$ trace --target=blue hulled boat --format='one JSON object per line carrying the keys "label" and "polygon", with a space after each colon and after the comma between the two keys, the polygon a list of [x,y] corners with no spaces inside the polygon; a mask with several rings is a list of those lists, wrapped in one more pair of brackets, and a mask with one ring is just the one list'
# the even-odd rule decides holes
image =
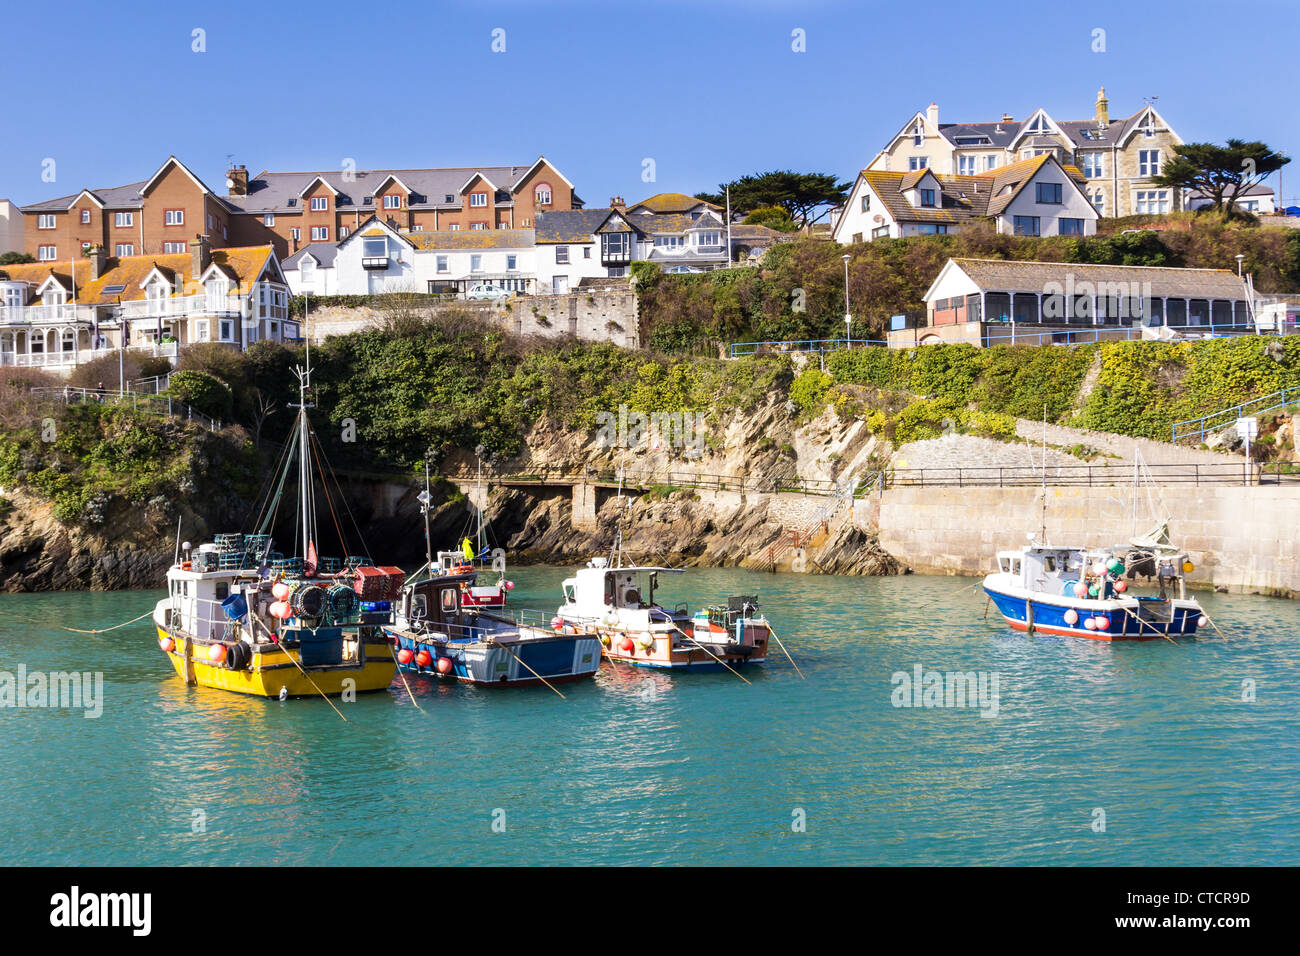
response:
{"label": "blue hulled boat", "polygon": [[[1049,546],[1032,542],[1021,549],[997,552],[998,570],[986,576],[982,587],[1009,625],[1016,630],[1073,636],[1105,641],[1158,639],[1193,635],[1209,622],[1197,600],[1188,597],[1185,575],[1194,569],[1187,557],[1168,545],[1164,526],[1145,538],[1135,540],[1131,546],[1106,549]],[[1157,581],[1158,595],[1130,594],[1134,569],[1142,571]]]}

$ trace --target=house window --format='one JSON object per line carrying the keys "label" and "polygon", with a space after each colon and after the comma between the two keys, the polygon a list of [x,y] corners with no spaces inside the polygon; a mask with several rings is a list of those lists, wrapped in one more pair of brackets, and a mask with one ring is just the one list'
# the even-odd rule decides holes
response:
{"label": "house window", "polygon": [[986,170],[994,170],[998,165],[998,157],[995,155],[988,155],[986,158]]}
{"label": "house window", "polygon": [[275,223],[275,215],[272,213],[266,213],[263,218],[263,224],[267,227],[274,227]]}
{"label": "house window", "polygon": [[41,261],[52,261],[56,259],[56,247],[53,245],[42,245],[38,247],[38,259]]}
{"label": "house window", "polygon": [[233,341],[233,321],[226,319],[222,319],[219,324],[221,340],[226,342]]}
{"label": "house window", "polygon": [[917,120],[914,125],[913,134],[913,145],[920,148],[923,144],[923,127],[920,120]]}
{"label": "house window", "polygon": [[569,247],[566,245],[556,246],[555,254],[556,258],[555,260],[557,264],[569,264]]}
{"label": "house window", "polygon": [[870,194],[868,193],[862,196],[861,201],[861,212],[868,212],[870,208]]}
{"label": "house window", "polygon": [[487,224],[483,222],[475,222],[470,225],[470,230],[486,230]]}
{"label": "house window", "polygon": [[1028,216],[1015,216],[1013,224],[1014,228],[1014,234],[1021,236],[1040,236],[1040,218]]}
{"label": "house window", "polygon": [[909,171],[916,171],[921,169],[928,168],[928,157],[922,156],[914,156],[909,158]]}
{"label": "house window", "polygon": [[38,216],[38,229],[54,229],[56,226],[56,218],[54,214],[42,214]]}
{"label": "house window", "polygon": [[88,241],[82,241],[81,246],[83,253],[87,250],[91,248],[92,243]]}
{"label": "house window", "polygon": [[486,192],[478,192],[470,194],[470,207],[486,207],[488,203],[487,204],[488,197]]}
{"label": "house window", "polygon": [[583,246],[583,259],[590,259],[592,250],[590,246]]}
{"label": "house window", "polygon": [[921,207],[935,207],[935,190],[931,189],[922,189],[920,192]]}
{"label": "house window", "polygon": [[1152,191],[1140,191],[1136,192],[1135,212],[1139,214],[1164,214],[1170,211],[1169,193],[1165,190],[1154,190]]}
{"label": "house window", "polygon": [[324,226],[313,226],[311,229],[311,239],[314,241],[327,241],[328,237],[328,227]]}
{"label": "house window", "polygon": [[205,319],[201,319],[195,321],[196,337],[196,341],[201,342],[205,342],[209,340],[209,320]]}
{"label": "house window", "polygon": [[418,224],[413,225],[411,231],[414,232],[423,232],[423,224]]}
{"label": "house window", "polygon": [[300,240],[300,229],[296,227],[292,227],[290,230],[292,240],[296,242]]}
{"label": "house window", "polygon": [[1077,218],[1062,218],[1058,220],[1058,230],[1060,235],[1082,235],[1084,231],[1083,224],[1083,219]]}
{"label": "house window", "polygon": [[163,248],[164,254],[184,254],[186,250],[185,242],[169,242],[163,242]]}
{"label": "house window", "polygon": [[391,194],[383,196],[383,207],[386,209],[401,209],[401,194]]}
{"label": "house window", "polygon": [[506,255],[506,271],[517,271],[517,255]]}
{"label": "house window", "polygon": [[117,212],[115,215],[115,226],[121,228],[133,226],[133,212]]}
{"label": "house window", "polygon": [[470,258],[470,266],[471,272],[478,272],[482,271],[482,254],[472,254]]}
{"label": "house window", "polygon": [[715,231],[696,233],[696,247],[713,247],[721,245],[721,233]]}
{"label": "house window", "polygon": [[328,197],[313,197],[310,201],[310,211],[328,211]]}
{"label": "house window", "polygon": [[91,221],[91,211],[88,209],[82,209],[80,212],[80,219],[82,224],[89,224]]}
{"label": "house window", "polygon": [[134,253],[132,244],[122,243],[118,243],[115,247],[115,254],[117,257],[132,256]]}
{"label": "house window", "polygon": [[164,213],[164,222],[165,226],[184,226],[184,209],[167,209]]}
{"label": "house window", "polygon": [[347,237],[350,233],[349,227],[344,226],[340,226],[338,230],[338,238],[340,242]]}
{"label": "house window", "polygon": [[449,257],[446,255],[436,255],[436,271],[439,273],[445,273],[449,272]]}
{"label": "house window", "polygon": [[1139,175],[1143,177],[1156,176],[1159,172],[1161,151],[1157,149],[1152,150],[1143,150],[1139,151]]}
{"label": "house window", "polygon": [[873,229],[871,235],[872,240],[889,237],[889,226],[882,226]]}
{"label": "house window", "polygon": [[949,227],[945,224],[922,224],[917,227],[917,235],[947,235]]}
{"label": "house window", "polygon": [[1104,194],[1099,190],[1092,195],[1091,202],[1097,211],[1098,215],[1103,215],[1105,201]]}
{"label": "house window", "polygon": [[1062,188],[1060,183],[1036,183],[1036,202],[1040,204],[1056,204],[1058,205],[1062,203]]}
{"label": "house window", "polygon": [[1086,178],[1100,178],[1104,175],[1103,168],[1103,154],[1099,152],[1088,152],[1083,154],[1082,158],[1083,164],[1083,172]]}
{"label": "house window", "polygon": [[551,187],[546,184],[539,184],[535,191],[535,204],[539,206],[550,205],[552,201]]}
{"label": "house window", "polygon": [[975,175],[977,171],[978,156],[970,155],[962,155],[958,157],[958,172],[962,175]]}
{"label": "house window", "polygon": [[314,259],[310,256],[305,256],[300,260],[299,267],[300,281],[303,287],[314,286],[316,263]]}
{"label": "house window", "polygon": [[452,223],[449,227],[449,231],[460,231],[460,224],[456,223]]}
{"label": "house window", "polygon": [[654,244],[656,248],[665,249],[678,249],[682,244],[682,237],[678,236],[656,236],[654,240]]}

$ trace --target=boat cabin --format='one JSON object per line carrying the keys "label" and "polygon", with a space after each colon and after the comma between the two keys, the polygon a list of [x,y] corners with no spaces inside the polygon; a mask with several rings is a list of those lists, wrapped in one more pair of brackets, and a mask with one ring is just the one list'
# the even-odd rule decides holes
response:
{"label": "boat cabin", "polygon": [[438,574],[435,570],[435,576],[409,583],[403,588],[400,612],[408,627],[421,626],[437,629],[460,626],[461,622],[462,592],[473,586],[476,578],[474,572],[465,572],[454,574]]}
{"label": "boat cabin", "polygon": [[233,625],[222,609],[222,603],[233,593],[238,593],[242,581],[256,581],[257,573],[237,570],[201,572],[174,567],[167,573],[172,625],[197,638],[211,640],[224,640],[232,636],[227,632]]}
{"label": "boat cabin", "polygon": [[1030,546],[1018,550],[997,552],[999,571],[1010,576],[1018,586],[1031,590],[1052,591],[1059,592],[1066,580],[1078,580],[1086,567],[1087,554],[1083,549],[1040,546]]}
{"label": "boat cabin", "polygon": [[646,566],[608,568],[605,558],[594,559],[588,567],[577,571],[575,577],[566,579],[562,585],[566,603],[582,611],[598,612],[608,609],[647,610],[656,606],[655,596],[660,574],[681,574],[681,569]]}

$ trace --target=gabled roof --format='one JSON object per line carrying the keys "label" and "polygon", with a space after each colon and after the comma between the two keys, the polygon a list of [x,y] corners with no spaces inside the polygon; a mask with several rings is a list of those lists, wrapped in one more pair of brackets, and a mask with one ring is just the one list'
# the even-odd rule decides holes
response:
{"label": "gabled roof", "polygon": [[592,208],[590,209],[550,211],[538,212],[535,221],[535,241],[539,244],[574,244],[590,242],[597,230],[615,210],[611,208]]}
{"label": "gabled roof", "polygon": [[75,194],[20,207],[25,212],[37,213],[44,212],[62,212],[68,210],[86,193],[104,209],[137,209],[143,205],[141,192],[146,183],[140,182],[123,186],[90,190],[86,188]]}
{"label": "gabled roof", "polygon": [[298,269],[302,259],[310,257],[322,268],[332,268],[337,254],[338,242],[317,242],[310,244],[284,260],[283,267],[287,270]]}
{"label": "gabled roof", "polygon": [[333,194],[337,196],[340,191],[322,176],[318,175],[313,177],[301,188],[297,194],[299,198],[306,198],[306,194],[318,183],[322,184]]}
{"label": "gabled roof", "polygon": [[[180,295],[192,295],[202,293],[202,284],[191,279],[192,257],[189,253],[160,255],[142,255],[108,259],[105,270],[97,280],[83,281],[78,267],[77,304],[106,305],[145,298],[143,281],[155,268],[168,270],[182,280]],[[274,266],[274,250],[271,245],[262,246],[225,248],[211,251],[212,263],[234,283],[233,291],[244,295],[268,268],[278,273]],[[106,294],[105,289],[119,285],[124,286],[122,294]],[[88,280],[89,263],[85,263]]]}
{"label": "gabled roof", "polygon": [[176,167],[183,171],[200,190],[203,194],[208,194],[212,191],[190,170],[172,154],[159,168],[140,190],[140,195],[145,197],[159,178],[171,167]]}
{"label": "gabled roof", "polygon": [[480,171],[475,171],[461,186],[458,192],[464,194],[467,188],[477,179],[482,179],[495,192],[499,189],[492,180]]}
{"label": "gabled roof", "polygon": [[[543,154],[516,180],[516,184],[527,179],[535,169],[545,163],[549,165]],[[560,179],[573,190],[575,188],[572,182],[567,179],[558,169],[551,165],[551,168]]]}
{"label": "gabled roof", "polygon": [[19,282],[25,282],[34,289],[40,288],[52,275],[62,288],[70,289],[73,277],[69,265],[75,269],[76,286],[79,291],[89,279],[90,271],[90,262],[83,257],[72,263],[65,262],[57,263],[43,262],[0,266],[0,280]]}

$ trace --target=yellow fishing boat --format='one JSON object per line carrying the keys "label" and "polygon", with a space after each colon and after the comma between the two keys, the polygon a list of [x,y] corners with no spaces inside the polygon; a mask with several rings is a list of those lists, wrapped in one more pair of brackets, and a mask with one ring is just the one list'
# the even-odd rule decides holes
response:
{"label": "yellow fishing boat", "polygon": [[[311,461],[322,458],[309,424],[310,366],[296,368],[300,398],[296,431],[262,509],[263,523],[257,534],[224,534],[196,548],[178,543],[174,564],[167,573],[168,595],[157,603],[153,616],[159,645],[180,678],[188,684],[265,697],[343,696],[388,688],[398,666],[384,626],[392,622],[391,601],[399,592],[405,577],[399,568],[377,568],[366,558],[318,558]],[[302,558],[286,558],[274,551],[269,533],[295,459],[298,465],[297,531],[301,532]]]}

